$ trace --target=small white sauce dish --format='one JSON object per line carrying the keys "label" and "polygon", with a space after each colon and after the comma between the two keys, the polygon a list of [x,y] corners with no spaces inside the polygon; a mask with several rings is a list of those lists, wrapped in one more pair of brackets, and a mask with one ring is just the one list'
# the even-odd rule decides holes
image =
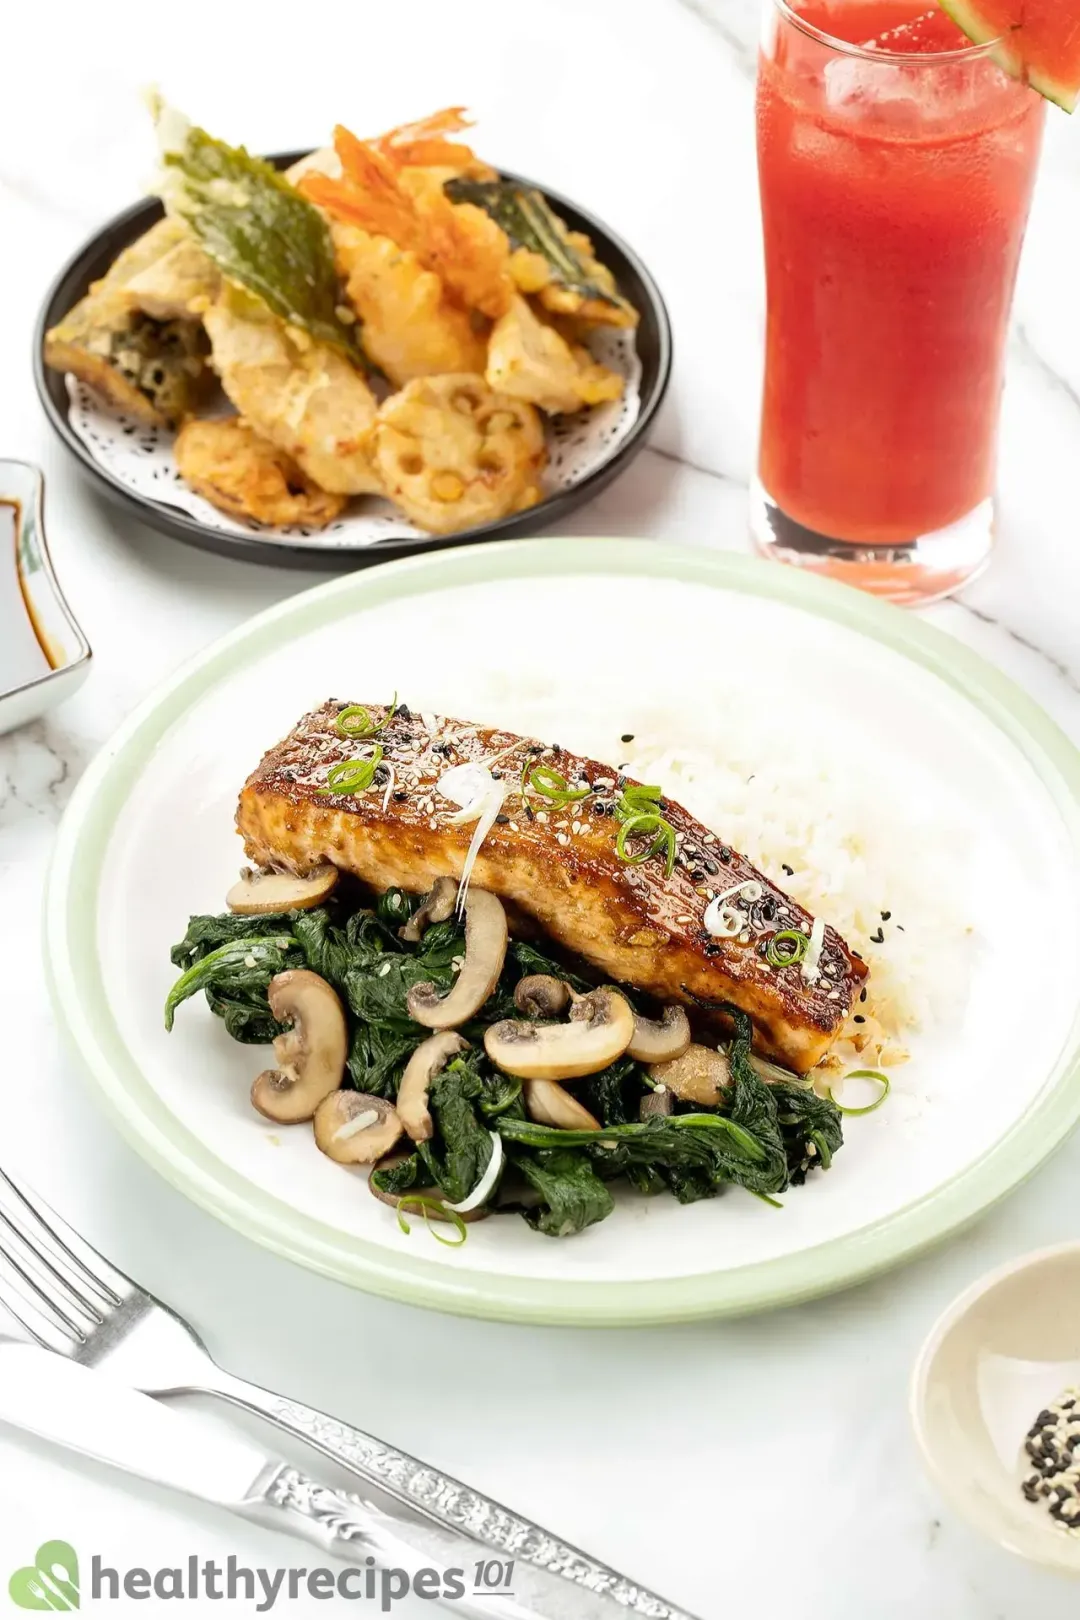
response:
{"label": "small white sauce dish", "polygon": [[77,690],[89,672],[92,651],[61,591],[50,561],[43,524],[43,479],[40,471],[29,463],[0,459],[0,733],[8,732],[36,718]]}
{"label": "small white sauce dish", "polygon": [[1080,1531],[1059,1527],[1043,1502],[1027,1502],[1020,1486],[1033,1470],[1024,1443],[1037,1418],[1071,1386],[1080,1386],[1080,1243],[1074,1242],[1020,1258],[978,1282],[949,1308],[934,1327],[919,1356],[912,1379],[911,1408],[916,1437],[929,1474],[952,1507],[973,1526],[1025,1559],[1070,1575],[1080,1575]]}

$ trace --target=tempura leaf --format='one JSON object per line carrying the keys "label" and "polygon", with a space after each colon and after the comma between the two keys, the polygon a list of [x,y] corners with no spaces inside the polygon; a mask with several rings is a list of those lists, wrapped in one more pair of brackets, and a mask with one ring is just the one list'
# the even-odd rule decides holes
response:
{"label": "tempura leaf", "polygon": [[340,320],[342,298],[328,225],[320,212],[269,163],[216,139],[197,127],[190,127],[177,149],[165,151],[163,193],[167,209],[186,220],[209,256],[229,280],[240,284],[283,320],[356,359],[361,360],[356,327]]}

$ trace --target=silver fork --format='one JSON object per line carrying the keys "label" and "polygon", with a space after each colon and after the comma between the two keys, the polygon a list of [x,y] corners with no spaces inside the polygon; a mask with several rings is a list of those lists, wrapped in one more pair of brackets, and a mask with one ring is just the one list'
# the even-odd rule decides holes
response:
{"label": "silver fork", "polygon": [[110,1263],[22,1182],[0,1168],[0,1301],[37,1343],[150,1395],[193,1393],[217,1396],[306,1442],[409,1510],[414,1521],[427,1521],[457,1538],[457,1557],[464,1562],[485,1548],[521,1563],[564,1577],[583,1599],[600,1595],[647,1620],[694,1620],[682,1610],[473,1489],[368,1434],[300,1402],[289,1400],[219,1369],[198,1335],[183,1319]]}

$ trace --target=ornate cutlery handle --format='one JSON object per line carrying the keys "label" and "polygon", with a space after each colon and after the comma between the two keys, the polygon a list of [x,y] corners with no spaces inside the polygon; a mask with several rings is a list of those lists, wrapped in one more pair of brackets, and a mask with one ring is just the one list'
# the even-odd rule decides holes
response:
{"label": "ornate cutlery handle", "polygon": [[[219,1381],[206,1388],[303,1440],[412,1511],[400,1519],[356,1497],[318,1487],[294,1469],[284,1470],[272,1488],[286,1493],[276,1505],[305,1513],[315,1522],[334,1525],[332,1540],[364,1546],[359,1562],[370,1553],[383,1562],[391,1555],[384,1538],[395,1540],[394,1558],[405,1568],[410,1555],[415,1568],[437,1561],[472,1572],[483,1549],[500,1554],[513,1566],[514,1601],[509,1604],[499,1593],[485,1590],[473,1610],[462,1597],[452,1603],[455,1612],[483,1614],[489,1620],[517,1620],[535,1614],[551,1620],[612,1620],[616,1609],[651,1620],[695,1620],[691,1615],[466,1485],[363,1432],[299,1402],[290,1401],[215,1369]],[[351,1556],[340,1546],[333,1547],[337,1556]],[[359,1520],[348,1516],[360,1508]]]}

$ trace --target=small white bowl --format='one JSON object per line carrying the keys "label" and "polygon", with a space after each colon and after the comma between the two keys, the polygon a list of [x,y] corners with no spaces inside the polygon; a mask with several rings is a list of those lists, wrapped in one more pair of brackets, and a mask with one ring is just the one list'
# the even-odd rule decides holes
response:
{"label": "small white bowl", "polygon": [[948,1309],[933,1329],[918,1358],[911,1386],[912,1419],[924,1462],[943,1496],[967,1521],[1016,1554],[1060,1572],[1080,1576],[1080,1532],[1061,1529],[1041,1504],[1028,1504],[1021,1492],[1021,1480],[1029,1470],[1023,1444],[1036,1416],[1069,1386],[1080,1385],[1080,1243],[1071,1243],[1020,1258],[977,1283]]}
{"label": "small white bowl", "polygon": [[91,649],[65,599],[52,568],[43,527],[43,477],[37,468],[27,463],[0,459],[0,733],[10,731],[36,718],[77,690],[90,670]]}

